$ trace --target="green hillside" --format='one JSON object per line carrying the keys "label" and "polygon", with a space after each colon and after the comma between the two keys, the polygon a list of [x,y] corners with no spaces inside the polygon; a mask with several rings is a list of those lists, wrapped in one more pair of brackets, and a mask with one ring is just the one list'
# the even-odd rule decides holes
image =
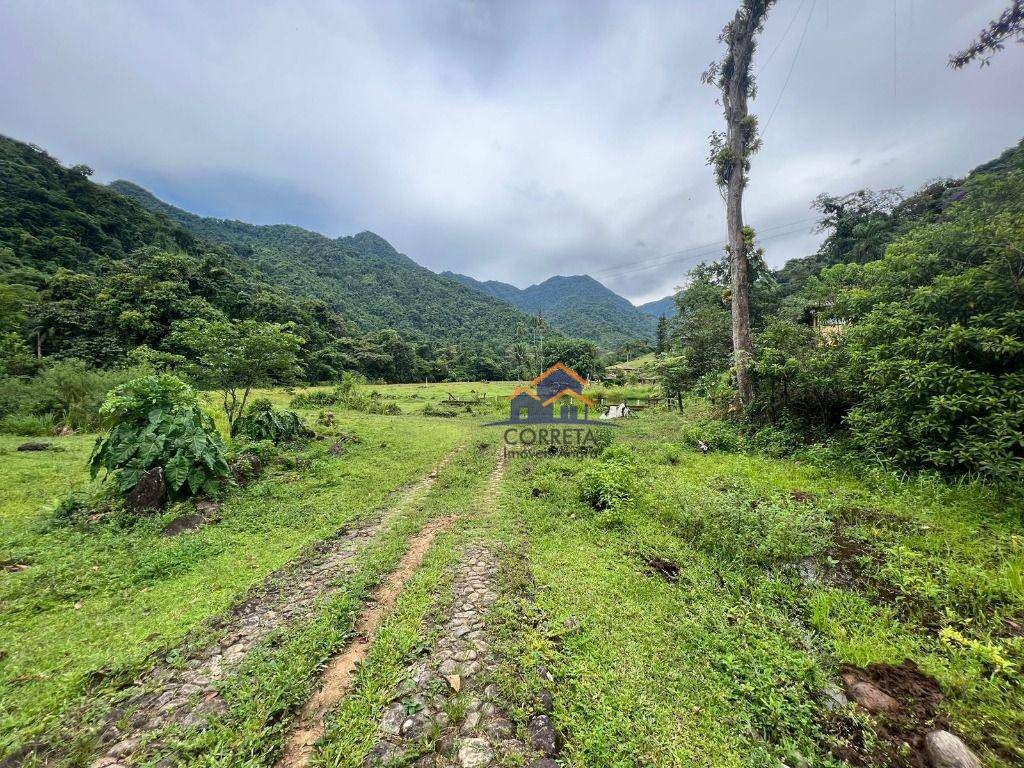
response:
{"label": "green hillside", "polygon": [[566,334],[594,341],[601,348],[608,351],[615,350],[636,339],[653,340],[656,318],[644,312],[588,275],[556,276],[524,289],[496,281],[481,282],[465,275],[445,271],[444,276],[492,296],[506,300],[525,312],[541,316],[554,328]]}
{"label": "green hillside", "polygon": [[394,249],[386,240],[371,232],[334,239],[292,225],[258,225],[198,216],[162,202],[139,186],[126,181],[114,181],[110,188],[136,201],[149,210],[160,212],[203,239],[225,246],[274,282],[299,295],[318,299],[367,331],[389,328],[442,344],[473,342],[508,344],[514,337],[517,328],[529,320],[506,303],[461,286],[430,271]]}
{"label": "green hillside", "polygon": [[415,264],[371,232],[335,241],[291,226],[260,227],[197,217],[164,204],[137,187],[122,182],[111,188],[92,183],[87,166],[65,167],[40,148],[0,136],[0,377],[28,375],[53,361],[73,358],[95,367],[118,367],[139,359],[169,360],[182,352],[171,338],[177,322],[225,319],[287,324],[303,341],[301,360],[304,376],[313,381],[334,380],[346,370],[389,381],[496,378],[518,374],[522,361],[506,354],[517,328],[531,320],[509,305],[448,281]]}

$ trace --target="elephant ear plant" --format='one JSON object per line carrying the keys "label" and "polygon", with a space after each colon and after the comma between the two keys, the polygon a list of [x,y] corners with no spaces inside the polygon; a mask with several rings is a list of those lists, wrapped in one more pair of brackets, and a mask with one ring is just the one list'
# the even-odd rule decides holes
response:
{"label": "elephant ear plant", "polygon": [[297,413],[291,410],[275,408],[269,400],[260,398],[254,401],[243,416],[233,424],[233,436],[243,436],[255,441],[266,440],[276,443],[292,441],[313,436],[313,432],[304,425]]}
{"label": "elephant ear plant", "polygon": [[231,472],[225,458],[224,444],[210,417],[202,411],[195,393],[189,386],[174,376],[163,374],[137,378],[111,391],[100,409],[100,416],[107,432],[97,439],[90,460],[92,476],[96,476],[101,469],[113,477],[119,494],[127,497],[148,473],[160,468],[170,499],[179,499],[200,493],[212,493]]}

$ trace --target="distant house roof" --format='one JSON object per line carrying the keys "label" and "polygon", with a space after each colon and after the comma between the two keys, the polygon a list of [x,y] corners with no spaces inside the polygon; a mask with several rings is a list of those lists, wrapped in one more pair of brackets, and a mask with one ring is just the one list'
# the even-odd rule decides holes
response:
{"label": "distant house roof", "polygon": [[596,407],[594,403],[573,390],[569,389],[565,389],[542,403],[546,406],[554,403],[563,397],[568,396],[576,399],[590,407]]}
{"label": "distant house roof", "polygon": [[535,386],[552,374],[558,371],[562,371],[570,376],[582,385],[586,385],[586,380],[581,377],[575,372],[566,366],[559,362],[552,366],[530,382]]}

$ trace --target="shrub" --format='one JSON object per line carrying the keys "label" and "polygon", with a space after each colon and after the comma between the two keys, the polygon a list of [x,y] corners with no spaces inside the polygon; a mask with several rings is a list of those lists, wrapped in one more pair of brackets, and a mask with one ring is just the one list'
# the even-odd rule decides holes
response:
{"label": "shrub", "polygon": [[748,414],[757,421],[775,424],[785,422],[808,432],[822,427],[837,428],[855,400],[849,382],[849,354],[841,336],[826,344],[810,326],[784,321],[775,322],[757,337],[757,356],[750,367],[757,394]]}
{"label": "shrub", "polygon": [[268,440],[275,444],[312,436],[312,431],[305,427],[297,413],[291,410],[275,408],[269,400],[260,398],[254,401],[249,407],[244,415],[237,419],[233,427],[233,434],[246,437],[255,441]]}
{"label": "shrub", "polygon": [[100,425],[99,408],[109,390],[139,375],[139,371],[134,369],[105,370],[93,368],[81,360],[70,359],[50,362],[33,378],[20,377],[3,380],[3,395],[0,399],[0,412],[25,414],[50,418],[51,422],[87,431],[95,430]]}
{"label": "shrub", "polygon": [[600,460],[591,462],[579,473],[579,494],[581,500],[597,510],[607,510],[620,511],[621,506],[633,496],[638,469],[631,451],[624,446],[613,446],[603,450]]}
{"label": "shrub", "polygon": [[972,472],[1018,482],[1024,475],[1024,319],[1020,280],[1013,277],[1024,272],[1024,252],[1018,246],[1024,236],[1024,171],[1013,171],[1001,179],[978,174],[967,181],[962,199],[951,205],[943,220],[914,228],[891,244],[882,259],[864,264],[837,265],[822,273],[822,284],[836,296],[836,314],[850,320],[845,340],[850,356],[850,378],[858,398],[847,419],[854,438],[865,451],[907,467],[935,468],[945,472]]}
{"label": "shrub", "polygon": [[751,447],[757,451],[776,458],[790,456],[802,447],[803,441],[798,433],[784,427],[765,426],[759,429],[749,440]]}
{"label": "shrub", "polygon": [[0,433],[4,433],[22,436],[39,436],[52,435],[54,430],[54,420],[48,415],[39,415],[18,413],[8,415],[0,419]]}
{"label": "shrub", "polygon": [[401,414],[400,409],[391,397],[386,397],[375,391],[367,395],[358,391],[355,386],[360,379],[354,375],[346,374],[342,382],[332,390],[325,390],[303,393],[293,398],[289,404],[294,408],[321,408],[335,406],[368,413],[394,415]]}
{"label": "shrub", "polygon": [[114,478],[118,492],[127,496],[146,472],[157,467],[162,467],[170,498],[181,498],[201,492],[212,493],[230,473],[225,457],[225,448],[211,418],[202,411],[195,393],[188,385],[170,374],[147,376],[132,380],[110,392],[100,411],[107,433],[97,439],[90,461],[93,478],[101,469]]}
{"label": "shrub", "polygon": [[349,372],[345,372],[336,386],[330,390],[319,390],[302,393],[291,399],[290,407],[312,409],[343,405],[346,398],[354,393],[356,385],[365,380],[360,375]]}
{"label": "shrub", "polygon": [[747,441],[736,425],[725,421],[716,420],[693,424],[689,424],[683,427],[681,434],[683,444],[691,448],[733,452],[743,450]]}
{"label": "shrub", "polygon": [[422,414],[428,416],[433,416],[447,418],[457,417],[458,413],[455,409],[449,406],[441,405],[435,406],[429,404],[423,408]]}

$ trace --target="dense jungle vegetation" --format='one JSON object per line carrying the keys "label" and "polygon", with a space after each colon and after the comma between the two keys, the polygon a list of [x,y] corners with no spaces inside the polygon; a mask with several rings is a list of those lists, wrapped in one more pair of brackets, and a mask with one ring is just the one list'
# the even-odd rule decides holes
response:
{"label": "dense jungle vegetation", "polygon": [[84,426],[109,387],[140,371],[182,367],[196,352],[185,343],[183,329],[195,321],[269,324],[299,340],[298,367],[268,376],[264,383],[300,379],[313,382],[337,381],[345,370],[379,381],[513,379],[534,370],[538,358],[573,357],[582,370],[596,371],[598,363],[595,345],[554,335],[541,321],[421,268],[371,232],[334,241],[294,227],[262,227],[195,217],[149,199],[151,211],[117,189],[146,198],[145,193],[122,182],[115,190],[92,183],[88,166],[64,167],[38,147],[0,137],[0,375],[3,379],[0,416],[29,426],[36,417]]}
{"label": "dense jungle vegetation", "polygon": [[[825,239],[817,253],[788,263],[776,273],[766,267],[753,230],[746,230],[752,266],[752,319],[756,333],[755,402],[744,416],[748,433],[767,425],[782,444],[841,434],[865,453],[909,467],[1020,480],[1024,455],[1024,229],[1024,142],[961,179],[938,180],[906,198],[899,190],[861,191],[839,197],[821,196],[815,201]],[[671,321],[669,355],[660,365],[669,390],[695,390],[711,397],[725,412],[731,403],[728,262],[725,258],[692,271],[690,285],[677,295],[678,316]]]}

